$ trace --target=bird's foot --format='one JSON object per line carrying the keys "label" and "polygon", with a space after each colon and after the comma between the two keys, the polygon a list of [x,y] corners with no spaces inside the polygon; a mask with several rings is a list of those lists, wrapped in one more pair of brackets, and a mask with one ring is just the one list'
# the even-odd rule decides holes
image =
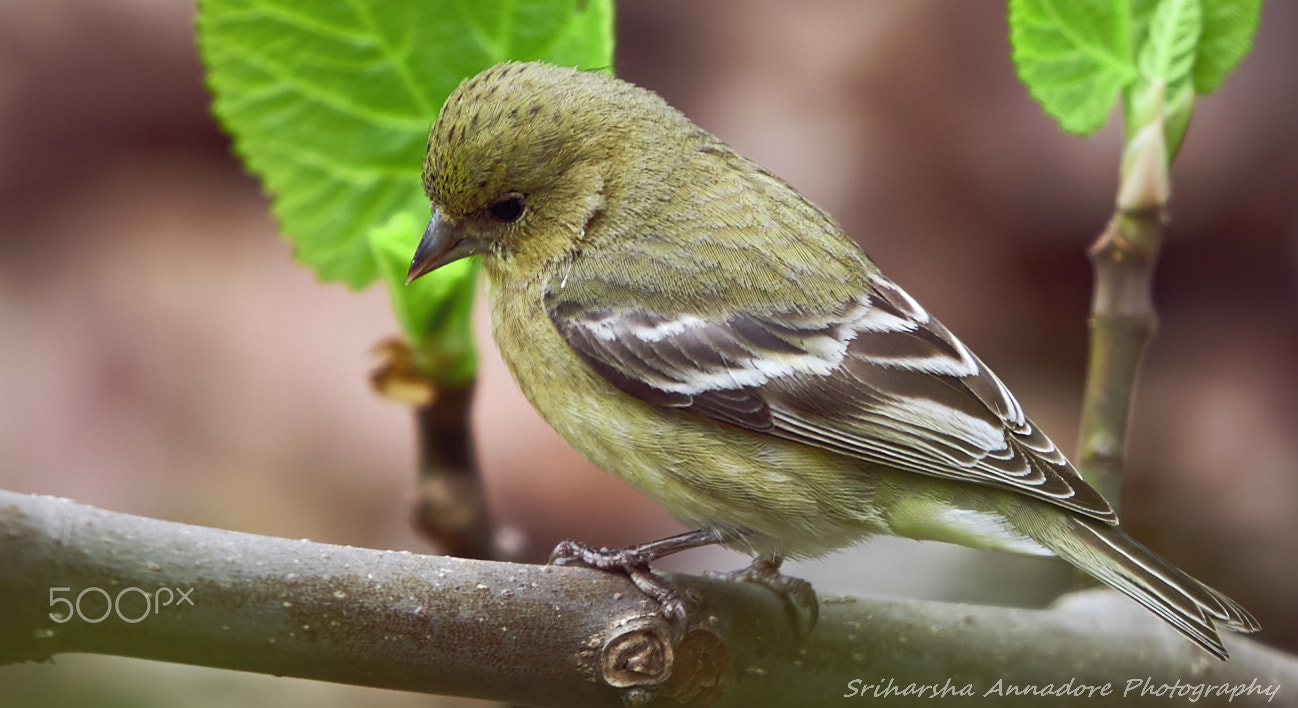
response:
{"label": "bird's foot", "polygon": [[594,547],[574,541],[562,541],[552,552],[549,561],[552,565],[588,567],[601,570],[625,573],[640,591],[658,601],[664,618],[675,624],[683,622],[686,618],[685,606],[680,594],[663,579],[653,574],[649,566],[650,560],[639,546],[611,549]]}
{"label": "bird's foot", "polygon": [[814,590],[809,582],[805,580],[781,574],[779,570],[784,559],[777,557],[758,557],[747,567],[737,571],[725,572],[709,571],[705,576],[732,581],[753,583],[764,587],[781,596],[789,606],[796,618],[799,634],[803,636],[809,636],[818,621],[819,613],[819,603]]}
{"label": "bird's foot", "polygon": [[681,551],[716,543],[721,539],[713,532],[702,529],[648,543],[616,549],[596,548],[574,541],[564,541],[558,544],[551,554],[549,562],[554,565],[574,565],[625,573],[639,590],[659,602],[661,615],[682,635],[687,619],[685,604],[680,594],[666,581],[652,572],[649,564],[659,558]]}

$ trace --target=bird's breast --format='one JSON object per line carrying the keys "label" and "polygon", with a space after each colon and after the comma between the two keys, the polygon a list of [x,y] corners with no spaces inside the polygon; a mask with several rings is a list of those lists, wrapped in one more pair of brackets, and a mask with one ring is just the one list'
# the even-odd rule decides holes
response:
{"label": "bird's breast", "polygon": [[[673,408],[654,405],[621,392],[593,371],[567,346],[545,311],[543,282],[523,284],[493,277],[489,268],[486,277],[493,335],[512,377],[531,404],[571,447],[596,466],[631,483],[687,525],[737,532],[746,538],[748,551],[796,556],[818,555],[880,530],[871,503],[873,480],[854,471],[855,463],[832,453],[741,429]],[[857,503],[843,505],[844,494]]]}

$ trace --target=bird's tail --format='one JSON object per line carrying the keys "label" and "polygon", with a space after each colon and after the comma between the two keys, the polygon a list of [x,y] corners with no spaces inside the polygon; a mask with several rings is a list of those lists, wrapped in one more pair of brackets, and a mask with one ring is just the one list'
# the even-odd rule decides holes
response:
{"label": "bird's tail", "polygon": [[1124,533],[1119,527],[1097,520],[1076,516],[1070,518],[1074,532],[1038,539],[1065,560],[1133,599],[1159,616],[1188,638],[1223,661],[1229,656],[1218,634],[1218,627],[1240,632],[1255,632],[1261,627],[1249,612],[1228,597],[1196,580],[1172,565]]}

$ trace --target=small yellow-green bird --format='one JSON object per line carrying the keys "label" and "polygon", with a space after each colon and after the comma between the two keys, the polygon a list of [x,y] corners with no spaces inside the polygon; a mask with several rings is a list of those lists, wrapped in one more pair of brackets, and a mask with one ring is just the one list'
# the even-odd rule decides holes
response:
{"label": "small yellow-green bird", "polygon": [[1026,416],[1008,389],[972,352],[881,271],[828,215],[776,176],[740,155],[649,91],[611,77],[538,63],[502,63],[463,82],[447,99],[431,132],[422,180],[434,212],[409,269],[410,280],[469,255],[482,258],[495,342],[523,394],[568,443],[595,465],[628,481],[697,531],[620,551],[602,551],[567,542],[556,551],[560,559],[627,571],[639,586],[679,612],[679,597],[647,568],[658,556],[716,542],[756,556],[750,577],[775,585],[782,558],[818,556],[881,533],[1033,555],[1056,555],[1131,597],[1218,658],[1228,657],[1216,629],[1255,631],[1260,626],[1244,608],[1166,562],[1122,532],[1112,508]]}

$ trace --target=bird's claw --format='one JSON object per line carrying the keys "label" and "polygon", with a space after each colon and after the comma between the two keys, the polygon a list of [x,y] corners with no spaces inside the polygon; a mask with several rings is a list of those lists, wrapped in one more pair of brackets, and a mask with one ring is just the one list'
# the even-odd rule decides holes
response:
{"label": "bird's claw", "polygon": [[660,603],[660,614],[672,624],[674,632],[682,635],[687,617],[684,601],[681,596],[669,583],[653,573],[649,566],[650,558],[637,546],[616,549],[598,548],[570,540],[566,540],[559,543],[551,553],[549,561],[550,565],[571,566],[582,566],[600,570],[625,573],[641,592]]}
{"label": "bird's claw", "polygon": [[808,636],[814,629],[819,619],[819,602],[814,590],[809,582],[800,578],[784,575],[778,572],[783,559],[757,558],[746,568],[728,572],[708,571],[704,576],[724,580],[757,584],[774,592],[782,597],[796,617],[798,630],[801,636]]}

